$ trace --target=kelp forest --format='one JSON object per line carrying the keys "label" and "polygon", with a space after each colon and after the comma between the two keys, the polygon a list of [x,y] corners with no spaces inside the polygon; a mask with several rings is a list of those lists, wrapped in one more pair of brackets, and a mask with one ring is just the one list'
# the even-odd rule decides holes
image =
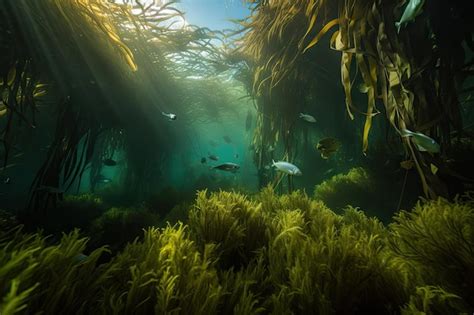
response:
{"label": "kelp forest", "polygon": [[0,314],[469,314],[474,312],[474,27],[470,1],[405,0],[0,0]]}

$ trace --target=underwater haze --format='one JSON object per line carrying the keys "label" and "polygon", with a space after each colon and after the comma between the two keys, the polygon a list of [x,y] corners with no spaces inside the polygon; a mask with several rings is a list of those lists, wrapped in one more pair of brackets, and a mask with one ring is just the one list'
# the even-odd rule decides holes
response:
{"label": "underwater haze", "polygon": [[0,315],[21,314],[463,314],[474,313],[474,59],[474,28],[469,1],[375,0],[0,0]]}

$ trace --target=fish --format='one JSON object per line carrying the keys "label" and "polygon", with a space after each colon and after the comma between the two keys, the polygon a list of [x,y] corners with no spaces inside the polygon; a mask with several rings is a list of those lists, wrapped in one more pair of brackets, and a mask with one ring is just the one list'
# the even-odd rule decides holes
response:
{"label": "fish", "polygon": [[286,174],[291,175],[301,176],[303,174],[302,173],[297,166],[291,163],[285,161],[281,161],[275,162],[273,159],[272,162],[272,166],[276,168],[277,170]]}
{"label": "fish", "polygon": [[245,124],[245,128],[247,132],[248,131],[251,129],[252,125],[253,116],[250,109],[249,109],[247,113]]}
{"label": "fish", "polygon": [[44,185],[40,185],[37,189],[36,187],[36,191],[47,191],[48,193],[55,194],[64,194],[65,192],[65,190],[58,187],[48,186]]}
{"label": "fish", "polygon": [[209,154],[208,157],[210,160],[217,161],[219,160],[219,157],[215,155],[211,154]]}
{"label": "fish", "polygon": [[411,160],[405,160],[400,162],[400,167],[406,170],[409,170],[413,168],[414,166],[414,161],[410,159]]}
{"label": "fish", "polygon": [[324,175],[328,175],[334,172],[334,169],[332,168],[328,169],[324,174]]}
{"label": "fish", "polygon": [[237,152],[235,155],[234,153],[234,158],[237,158],[235,159],[239,158],[239,154]]}
{"label": "fish", "polygon": [[9,168],[13,167],[17,165],[16,163],[9,164],[5,166],[3,166],[3,163],[0,163],[0,172],[1,172]]}
{"label": "fish", "polygon": [[98,175],[95,179],[95,182],[98,183],[111,183],[112,181],[111,179],[106,177],[102,175]]}
{"label": "fish", "polygon": [[8,177],[6,178],[5,178],[3,182],[5,183],[3,184],[10,184],[11,180],[11,179],[12,178]]}
{"label": "fish", "polygon": [[204,157],[202,157],[201,160],[201,164],[203,164],[207,163],[207,159]]}
{"label": "fish", "polygon": [[400,133],[402,137],[411,137],[412,140],[415,145],[419,151],[424,152],[435,153],[439,153],[440,151],[440,145],[433,139],[423,134],[418,132],[414,132],[407,129],[403,129]]}
{"label": "fish", "polygon": [[232,143],[232,141],[230,137],[226,135],[227,136],[223,136],[224,141],[227,143]]}
{"label": "fish", "polygon": [[395,25],[397,29],[397,33],[399,33],[401,29],[402,26],[405,26],[410,22],[414,21],[416,17],[422,13],[422,11],[425,0],[409,0],[409,2],[405,8],[405,9],[400,20],[401,21],[396,22]]}
{"label": "fish", "polygon": [[300,113],[299,116],[299,118],[311,123],[315,123],[316,121],[316,120],[313,116],[308,114]]}
{"label": "fish", "polygon": [[109,166],[116,166],[117,164],[118,163],[114,160],[110,158],[106,159],[105,159],[102,161],[104,165]]}
{"label": "fish", "polygon": [[162,115],[169,118],[170,121],[173,121],[177,119],[177,115],[172,113],[168,113],[162,112]]}
{"label": "fish", "polygon": [[328,137],[328,138],[321,139],[317,144],[316,147],[317,150],[320,151],[321,156],[323,159],[327,159],[333,154],[337,152],[341,145],[341,143],[335,138]]}
{"label": "fish", "polygon": [[73,262],[78,265],[85,263],[89,257],[89,256],[86,255],[82,253],[80,253],[73,257]]}
{"label": "fish", "polygon": [[212,169],[216,169],[225,171],[236,172],[240,167],[239,165],[234,163],[228,162],[212,167]]}

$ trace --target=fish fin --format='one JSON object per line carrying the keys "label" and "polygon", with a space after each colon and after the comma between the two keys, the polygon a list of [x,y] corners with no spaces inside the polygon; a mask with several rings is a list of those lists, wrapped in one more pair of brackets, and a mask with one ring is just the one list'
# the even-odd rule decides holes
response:
{"label": "fish fin", "polygon": [[407,129],[402,129],[400,133],[401,137],[409,137],[413,136],[414,133],[411,131]]}
{"label": "fish fin", "polygon": [[423,152],[427,152],[427,150],[423,147],[420,145],[415,143],[416,148],[417,146],[418,151]]}
{"label": "fish fin", "polygon": [[303,113],[299,113],[299,117],[301,118],[305,116],[304,115]]}
{"label": "fish fin", "polygon": [[396,22],[395,25],[397,29],[397,34],[399,34],[401,29],[401,22]]}

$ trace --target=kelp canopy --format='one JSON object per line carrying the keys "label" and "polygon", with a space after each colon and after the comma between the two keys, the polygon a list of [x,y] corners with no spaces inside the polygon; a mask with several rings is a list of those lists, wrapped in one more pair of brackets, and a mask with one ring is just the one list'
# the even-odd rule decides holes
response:
{"label": "kelp canopy", "polygon": [[174,111],[185,121],[193,118],[180,98],[178,80],[197,73],[202,76],[215,75],[219,70],[218,52],[213,43],[220,33],[184,24],[181,12],[175,8],[173,1],[147,6],[138,1],[71,0],[6,1],[0,4],[0,25],[2,54],[0,58],[1,93],[0,114],[2,166],[6,167],[11,160],[12,150],[23,150],[22,135],[31,131],[47,134],[46,125],[55,129],[47,152],[47,156],[33,183],[30,209],[44,208],[52,204],[74,185],[79,184],[86,166],[91,165],[91,183],[92,189],[102,166],[101,161],[123,149],[127,165],[124,185],[138,195],[151,190],[160,178],[161,162],[165,160],[174,138],[182,136],[171,131],[169,126],[159,124],[150,117],[159,117],[162,111]]}
{"label": "kelp canopy", "polygon": [[[297,154],[295,139],[302,132],[294,124],[295,117],[305,108],[326,106],[321,102],[314,104],[313,98],[317,83],[318,66],[327,62],[319,47],[329,43],[330,48],[340,52],[341,81],[345,95],[346,111],[351,120],[359,116],[365,120],[362,135],[362,152],[369,154],[369,136],[374,119],[382,119],[380,113],[385,113],[387,119],[393,128],[396,137],[402,129],[416,130],[436,139],[441,144],[441,153],[433,155],[425,152],[419,152],[409,138],[400,139],[406,153],[414,160],[426,196],[431,197],[459,192],[447,190],[451,178],[472,185],[472,174],[463,174],[466,160],[458,159],[456,144],[466,139],[471,142],[473,134],[464,127],[462,113],[467,95],[462,93],[473,89],[466,89],[464,82],[472,76],[474,23],[470,15],[469,1],[425,1],[422,14],[398,33],[394,23],[400,19],[407,1],[391,0],[387,1],[377,0],[364,1],[354,0],[326,1],[322,0],[263,0],[251,1],[252,15],[241,23],[244,29],[235,54],[247,62],[250,74],[246,76],[249,89],[257,101],[260,113],[254,143],[257,148],[255,158],[260,166],[267,164],[274,155],[263,145],[269,143],[282,144],[283,156],[293,161]],[[352,91],[355,84],[360,84],[360,91],[366,94],[367,104],[365,108],[353,102]],[[329,112],[339,110],[334,108],[324,108]],[[433,166],[439,168],[439,172],[432,172]],[[469,154],[463,153],[465,159]]]}

